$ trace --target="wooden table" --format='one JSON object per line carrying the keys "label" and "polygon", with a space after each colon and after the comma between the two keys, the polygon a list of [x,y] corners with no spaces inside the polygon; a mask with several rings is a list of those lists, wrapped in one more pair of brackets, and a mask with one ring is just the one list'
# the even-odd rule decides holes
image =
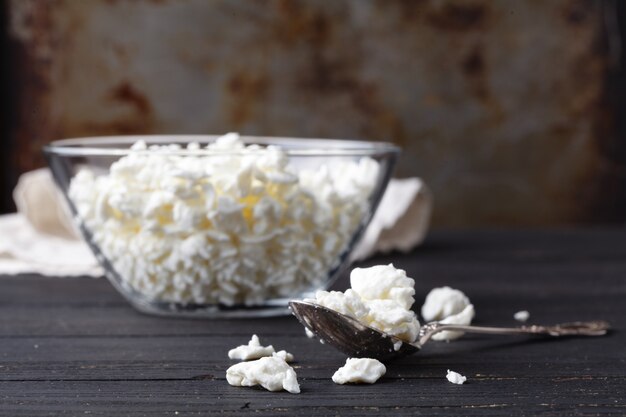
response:
{"label": "wooden table", "polygon": [[[626,318],[626,230],[598,230],[490,232],[435,232],[424,247],[411,254],[378,257],[365,264],[394,263],[416,279],[418,306],[432,287],[447,284],[464,290],[476,307],[478,325],[512,325],[514,312],[524,309],[531,311],[531,322],[548,323],[576,320],[607,319],[616,327],[608,337],[555,340],[469,336],[452,343],[431,343],[419,354],[388,364],[387,376],[372,386],[342,386],[333,384],[329,377],[346,360],[343,355],[304,336],[303,329],[293,317],[247,320],[190,320],[157,318],[135,313],[104,279],[63,279],[34,276],[0,277],[0,414],[8,416],[55,415],[166,415],[243,414],[275,416],[344,415],[616,415],[626,415],[626,339],[623,322]],[[301,395],[228,386],[224,371],[235,362],[226,359],[228,349],[248,341],[252,333],[258,334],[262,341],[292,352],[302,391]],[[448,368],[468,376],[466,385],[453,385],[444,378]],[[336,287],[344,289],[348,283],[343,279]]]}

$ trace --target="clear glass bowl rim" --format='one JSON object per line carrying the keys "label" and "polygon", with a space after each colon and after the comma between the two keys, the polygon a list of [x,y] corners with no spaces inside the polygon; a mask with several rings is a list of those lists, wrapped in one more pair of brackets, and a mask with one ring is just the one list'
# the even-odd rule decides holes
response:
{"label": "clear glass bowl rim", "polygon": [[[46,153],[62,156],[122,156],[139,152],[151,152],[150,150],[142,151],[131,150],[130,146],[141,139],[149,145],[166,145],[174,143],[185,144],[196,142],[205,145],[214,141],[222,135],[120,135],[118,136],[103,136],[85,137],[56,140],[43,147]],[[389,153],[396,154],[400,153],[400,148],[392,143],[373,141],[338,139],[304,138],[288,137],[256,136],[244,135],[239,138],[246,144],[257,144],[265,146],[277,146],[289,156],[369,156]],[[203,148],[199,150],[190,150],[184,149],[168,151],[168,155],[190,155],[200,156],[246,154],[250,151],[235,152],[231,150],[210,150]]]}

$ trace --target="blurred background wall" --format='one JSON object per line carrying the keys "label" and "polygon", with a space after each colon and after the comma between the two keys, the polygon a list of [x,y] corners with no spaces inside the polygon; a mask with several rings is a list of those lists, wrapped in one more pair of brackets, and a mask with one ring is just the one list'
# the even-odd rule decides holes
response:
{"label": "blurred background wall", "polygon": [[10,191],[20,173],[43,165],[40,148],[52,139],[90,135],[142,133],[224,133],[232,130],[247,134],[391,140],[405,149],[396,175],[424,177],[436,195],[435,225],[448,227],[529,226],[616,222],[625,220],[625,150],[621,117],[623,85],[620,22],[624,7],[619,2],[598,0],[504,1],[464,0],[3,0],[2,24],[4,36],[1,48],[2,110],[0,114],[0,211],[11,211]]}

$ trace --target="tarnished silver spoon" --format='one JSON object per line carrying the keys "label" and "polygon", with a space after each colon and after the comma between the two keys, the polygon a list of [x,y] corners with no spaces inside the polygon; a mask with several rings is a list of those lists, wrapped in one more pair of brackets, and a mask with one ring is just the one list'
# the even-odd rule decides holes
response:
{"label": "tarnished silver spoon", "polygon": [[517,335],[524,334],[559,337],[564,336],[604,336],[610,328],[610,324],[605,321],[572,322],[547,326],[531,325],[515,327],[490,327],[443,324],[436,322],[427,323],[420,328],[419,335],[415,342],[409,343],[398,338],[368,326],[353,318],[311,302],[299,301],[290,301],[289,305],[293,313],[301,323],[323,341],[352,357],[366,357],[386,361],[417,352],[436,333],[447,330],[499,335]]}

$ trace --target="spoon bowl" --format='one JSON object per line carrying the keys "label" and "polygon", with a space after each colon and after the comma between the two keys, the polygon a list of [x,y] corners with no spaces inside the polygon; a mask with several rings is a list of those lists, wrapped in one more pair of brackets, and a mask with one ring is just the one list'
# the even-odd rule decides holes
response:
{"label": "spoon bowl", "polygon": [[311,302],[299,301],[290,301],[289,305],[293,313],[304,326],[320,338],[323,342],[352,357],[362,357],[375,358],[386,362],[397,357],[405,356],[417,352],[420,347],[416,344],[410,344],[394,336],[390,335],[368,326],[353,318],[333,310]]}
{"label": "spoon bowl", "polygon": [[443,324],[436,322],[427,323],[420,328],[418,340],[414,342],[408,342],[366,325],[351,317],[312,302],[291,300],[289,304],[291,311],[301,323],[323,341],[351,357],[364,357],[377,359],[384,362],[400,357],[415,353],[437,333],[445,330],[498,335],[517,335],[522,334],[558,337],[563,336],[601,336],[606,334],[610,328],[610,324],[605,321],[573,322],[548,326],[532,325],[513,327],[492,327]]}

